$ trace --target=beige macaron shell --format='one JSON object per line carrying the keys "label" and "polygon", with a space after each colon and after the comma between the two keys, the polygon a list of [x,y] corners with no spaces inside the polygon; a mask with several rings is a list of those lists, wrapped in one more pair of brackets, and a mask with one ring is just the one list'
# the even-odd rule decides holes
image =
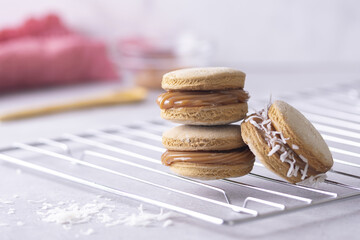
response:
{"label": "beige macaron shell", "polygon": [[211,180],[220,179],[243,176],[251,172],[253,165],[254,161],[252,160],[248,162],[236,165],[204,164],[189,163],[183,162],[179,162],[173,163],[170,167],[171,170],[179,175],[202,180]]}
{"label": "beige macaron shell", "polygon": [[173,71],[168,73],[163,76],[162,84],[162,88],[166,90],[218,90],[235,89],[244,88],[245,76],[247,76],[243,72],[229,68],[223,67],[208,67],[204,68],[190,68]]}
{"label": "beige macaron shell", "polygon": [[202,126],[181,125],[173,128],[163,133],[162,142],[165,147],[169,150],[180,151],[215,151],[228,150],[240,148],[246,146],[242,139],[240,127],[237,125],[215,126],[210,127]]}
{"label": "beige macaron shell", "polygon": [[195,125],[222,125],[231,123],[239,121],[243,119],[246,115],[248,111],[248,107],[247,103],[240,103],[236,104],[232,104],[220,106],[191,107],[161,109],[161,118],[177,123]]}
{"label": "beige macaron shell", "polygon": [[[271,106],[269,110],[268,115],[272,122],[272,124],[276,130],[281,132],[285,138],[290,138],[287,141],[288,146],[294,150],[297,155],[301,155],[307,159],[310,167],[320,172],[327,172],[333,165],[333,160],[332,155],[326,143],[320,134],[305,116],[292,106],[282,101],[275,101]],[[299,149],[293,148],[294,144],[299,147]]]}
{"label": "beige macaron shell", "polygon": [[[290,182],[294,183],[302,181],[300,173],[296,176],[286,177],[289,169],[289,164],[280,160],[280,156],[276,153],[270,156],[267,155],[271,150],[263,136],[260,130],[253,125],[249,122],[243,122],[241,125],[242,138],[256,157],[265,167],[281,177],[289,181]],[[309,175],[317,175],[318,173],[309,168]],[[297,161],[297,165],[304,165],[302,161]]]}

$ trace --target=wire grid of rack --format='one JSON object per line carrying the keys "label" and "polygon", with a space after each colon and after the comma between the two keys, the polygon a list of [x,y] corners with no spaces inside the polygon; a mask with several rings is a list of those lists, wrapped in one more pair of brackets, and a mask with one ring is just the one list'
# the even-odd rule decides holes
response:
{"label": "wire grid of rack", "polygon": [[[178,212],[213,224],[233,225],[327,204],[360,196],[360,153],[359,149],[360,145],[360,84],[356,82],[348,85],[338,85],[332,88],[320,89],[283,96],[282,98],[298,108],[315,125],[329,145],[334,157],[335,164],[328,174],[328,179],[316,187],[290,184],[265,169],[260,163],[256,162],[253,171],[244,177],[211,181],[201,181],[182,177],[171,173],[167,167],[161,165],[160,157],[164,150],[161,143],[161,133],[174,125],[162,120],[156,120],[94,130],[89,130],[79,134],[66,134],[54,139],[39,139],[30,143],[14,143],[10,146],[0,149],[0,159],[5,165],[9,164],[39,172],[45,176],[50,175],[56,179],[67,181]],[[250,105],[257,109],[263,106],[267,100],[252,100]]]}

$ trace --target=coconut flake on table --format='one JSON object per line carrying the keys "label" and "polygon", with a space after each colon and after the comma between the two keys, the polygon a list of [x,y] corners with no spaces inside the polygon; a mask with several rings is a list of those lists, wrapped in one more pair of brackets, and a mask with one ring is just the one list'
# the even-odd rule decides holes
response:
{"label": "coconut flake on table", "polygon": [[56,223],[62,225],[64,229],[69,230],[73,225],[87,223],[93,220],[103,223],[107,227],[118,225],[137,226],[145,227],[150,225],[153,226],[163,222],[163,228],[172,225],[171,217],[173,217],[173,213],[171,212],[164,213],[162,209],[159,214],[153,214],[144,211],[142,204],[138,209],[138,213],[132,213],[118,214],[114,213],[115,206],[107,204],[107,202],[97,202],[99,201],[89,203],[82,205],[73,201],[71,201],[65,204],[54,206],[53,204],[43,203],[46,208],[43,207],[37,212],[42,221]]}
{"label": "coconut flake on table", "polygon": [[27,200],[28,203],[32,203],[37,204],[38,203],[42,203],[46,201],[46,198],[42,198],[44,199],[34,200],[29,199],[31,200]]}
{"label": "coconut flake on table", "polygon": [[25,223],[21,221],[17,221],[16,225],[19,226],[23,226],[24,224]]}
{"label": "coconut flake on table", "polygon": [[13,214],[15,214],[15,208],[9,208],[7,213],[8,215]]}
{"label": "coconut flake on table", "polygon": [[100,212],[106,205],[105,203],[88,203],[82,206],[77,203],[70,203],[69,205],[63,208],[57,206],[52,208],[45,212],[38,212],[39,215],[42,215],[42,220],[46,222],[52,222],[60,224],[78,224],[82,223],[89,222],[92,216]]}
{"label": "coconut flake on table", "polygon": [[14,201],[2,199],[0,199],[0,204],[14,204]]}
{"label": "coconut flake on table", "polygon": [[53,207],[53,204],[48,203],[44,202],[43,201],[41,209],[44,210],[46,210]]}
{"label": "coconut flake on table", "polygon": [[108,223],[113,221],[113,216],[112,218],[109,214],[105,213],[98,213],[97,215],[97,219],[102,223]]}
{"label": "coconut flake on table", "polygon": [[91,235],[95,232],[94,229],[90,228],[86,230],[82,230],[81,229],[80,234],[85,235]]}
{"label": "coconut flake on table", "polygon": [[[145,227],[152,226],[167,227],[173,225],[172,218],[178,216],[172,212],[166,212],[165,214],[162,208],[159,213],[150,213],[144,210],[141,204],[137,210],[137,213],[124,213],[120,214],[115,212],[116,206],[107,203],[112,200],[108,198],[101,198],[105,202],[93,201],[82,205],[73,200],[71,201],[61,201],[54,203],[45,202],[47,199],[31,200],[27,200],[28,203],[34,203],[41,204],[37,213],[41,220],[45,222],[60,224],[66,230],[71,229],[73,225],[88,223],[93,220],[102,223],[105,227],[109,227],[118,225],[122,225],[138,227]],[[86,230],[81,230],[80,235],[90,235],[94,233],[94,229],[89,228]],[[9,208],[7,214],[15,214],[15,208]],[[13,204],[13,201],[1,200],[1,203],[9,204]],[[16,226],[23,226],[25,222],[17,221]],[[0,227],[9,226],[9,223],[0,223]]]}
{"label": "coconut flake on table", "polygon": [[168,218],[172,217],[172,212],[163,213],[163,209],[161,209],[159,214],[154,214],[145,212],[143,208],[143,205],[140,205],[139,209],[138,207],[139,213],[137,214],[132,214],[123,218],[118,222],[128,226],[135,226],[146,227],[151,225],[157,222],[166,221],[170,219]]}
{"label": "coconut flake on table", "polygon": [[166,220],[163,224],[162,227],[166,228],[167,227],[173,224],[173,221],[169,219],[170,220]]}

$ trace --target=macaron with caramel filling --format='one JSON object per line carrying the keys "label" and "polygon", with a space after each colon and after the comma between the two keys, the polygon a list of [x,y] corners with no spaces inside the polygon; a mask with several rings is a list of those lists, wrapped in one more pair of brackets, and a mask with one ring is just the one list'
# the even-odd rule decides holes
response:
{"label": "macaron with caramel filling", "polygon": [[320,134],[305,116],[292,106],[283,101],[276,101],[266,108],[247,117],[241,125],[242,136],[244,141],[255,155],[268,169],[290,182],[295,183],[303,181],[307,179],[315,179],[322,176],[333,166],[333,160],[332,155],[326,143]]}
{"label": "macaron with caramel filling", "polygon": [[247,102],[249,98],[249,94],[244,89],[245,77],[245,73],[230,68],[220,67],[209,67],[205,68],[191,68],[174,71],[168,73],[163,76],[162,84],[162,88],[167,91],[158,97],[157,102],[161,110],[161,117],[167,120],[182,124],[201,125],[220,125],[227,124],[241,120],[246,116],[248,109]]}
{"label": "macaron with caramel filling", "polygon": [[240,127],[237,125],[213,126],[200,126],[182,125],[173,128],[163,133],[162,143],[168,149],[162,156],[162,163],[167,166],[174,172],[183,176],[205,180],[219,179],[242,176],[247,174],[252,170],[255,158],[249,149],[242,140]]}

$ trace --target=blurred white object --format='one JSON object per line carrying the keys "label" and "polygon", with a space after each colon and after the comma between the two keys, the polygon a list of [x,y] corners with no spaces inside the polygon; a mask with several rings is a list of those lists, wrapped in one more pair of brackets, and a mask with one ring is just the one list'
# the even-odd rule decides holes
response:
{"label": "blurred white object", "polygon": [[181,68],[190,67],[198,67],[210,65],[210,58],[212,51],[212,46],[208,41],[199,39],[189,34],[185,34],[173,39],[152,38],[142,37],[132,37],[121,39],[118,45],[118,64],[121,70],[127,75],[127,73],[132,75],[136,85],[138,85],[150,88],[160,88],[161,86],[162,75],[167,72]]}

